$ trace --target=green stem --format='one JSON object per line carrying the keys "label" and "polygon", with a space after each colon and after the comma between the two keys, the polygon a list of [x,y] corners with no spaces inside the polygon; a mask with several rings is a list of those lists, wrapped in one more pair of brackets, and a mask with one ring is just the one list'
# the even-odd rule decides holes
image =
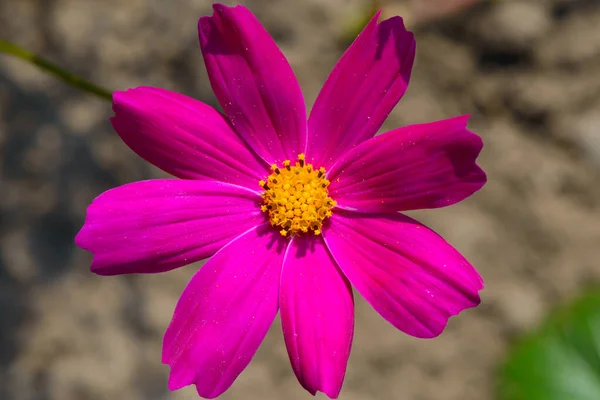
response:
{"label": "green stem", "polygon": [[98,86],[77,76],[38,56],[12,43],[0,39],[0,53],[5,53],[14,56],[37,66],[67,83],[73,86],[93,94],[108,101],[112,101],[112,92],[104,88]]}

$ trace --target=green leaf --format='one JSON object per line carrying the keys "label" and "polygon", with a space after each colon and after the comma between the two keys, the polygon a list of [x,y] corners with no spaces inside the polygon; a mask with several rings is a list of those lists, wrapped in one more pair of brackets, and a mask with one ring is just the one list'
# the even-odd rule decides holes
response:
{"label": "green leaf", "polygon": [[519,341],[510,352],[506,361],[500,371],[498,394],[498,400],[600,400],[600,290],[595,290],[583,296],[571,304],[561,307],[553,312],[547,320],[538,330]]}

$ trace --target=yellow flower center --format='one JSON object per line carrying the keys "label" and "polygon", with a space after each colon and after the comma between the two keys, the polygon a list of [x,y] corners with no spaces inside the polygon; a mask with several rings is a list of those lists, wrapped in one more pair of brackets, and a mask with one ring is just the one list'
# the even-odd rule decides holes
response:
{"label": "yellow flower center", "polygon": [[262,195],[264,202],[260,209],[269,215],[271,225],[282,228],[279,233],[283,236],[294,235],[312,230],[315,235],[319,235],[324,220],[332,215],[331,209],[337,203],[329,197],[328,188],[330,183],[325,177],[325,169],[322,167],[316,171],[311,164],[305,164],[305,154],[299,154],[297,161],[293,166],[289,160],[285,160],[281,169],[275,163],[271,167],[272,173],[268,176],[267,181],[262,180],[258,183],[265,191]]}

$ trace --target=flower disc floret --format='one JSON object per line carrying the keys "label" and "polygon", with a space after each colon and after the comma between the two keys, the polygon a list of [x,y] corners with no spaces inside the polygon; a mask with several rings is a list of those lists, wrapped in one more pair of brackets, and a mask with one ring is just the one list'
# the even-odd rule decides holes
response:
{"label": "flower disc floret", "polygon": [[280,168],[274,163],[271,167],[272,173],[268,176],[267,181],[262,180],[258,183],[265,191],[262,195],[264,202],[260,209],[269,215],[271,225],[281,227],[280,234],[284,236],[294,235],[311,231],[316,235],[321,234],[321,229],[324,220],[332,215],[331,209],[337,204],[329,195],[328,190],[329,182],[325,177],[325,168],[314,169],[313,165],[305,163],[305,154],[299,154],[297,160],[293,166],[289,160],[285,160]]}

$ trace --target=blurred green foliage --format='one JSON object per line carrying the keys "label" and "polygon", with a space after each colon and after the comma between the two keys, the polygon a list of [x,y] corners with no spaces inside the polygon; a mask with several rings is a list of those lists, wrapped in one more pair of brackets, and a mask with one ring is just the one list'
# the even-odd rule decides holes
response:
{"label": "blurred green foliage", "polygon": [[340,35],[339,41],[341,47],[346,47],[354,40],[373,17],[382,7],[381,0],[369,0],[364,6],[362,11],[351,18],[345,25]]}
{"label": "blurred green foliage", "polygon": [[588,292],[572,303],[564,305],[553,311],[540,328],[519,341],[509,353],[506,361],[499,373],[498,400],[600,400],[600,288]]}

